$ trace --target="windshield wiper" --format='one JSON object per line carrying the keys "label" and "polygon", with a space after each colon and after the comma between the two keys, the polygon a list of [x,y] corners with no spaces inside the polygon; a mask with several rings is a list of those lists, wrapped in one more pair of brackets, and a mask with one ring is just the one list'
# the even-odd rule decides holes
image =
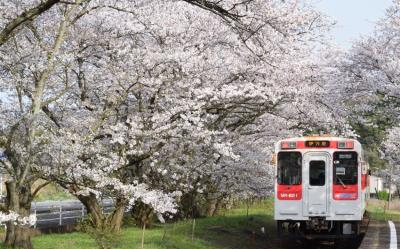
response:
{"label": "windshield wiper", "polygon": [[348,188],[347,187],[341,179],[340,177],[336,176],[339,181],[344,188]]}

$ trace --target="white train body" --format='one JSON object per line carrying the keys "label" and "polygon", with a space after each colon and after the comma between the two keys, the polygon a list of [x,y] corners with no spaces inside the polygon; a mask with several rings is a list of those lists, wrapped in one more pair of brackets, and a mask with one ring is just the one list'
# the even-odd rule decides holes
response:
{"label": "white train body", "polygon": [[313,136],[287,139],[280,141],[276,144],[275,195],[275,202],[274,217],[277,222],[279,234],[286,232],[290,235],[297,235],[310,238],[319,237],[350,237],[359,233],[366,209],[366,202],[369,197],[368,165],[364,158],[364,154],[360,143],[356,140],[329,136]]}

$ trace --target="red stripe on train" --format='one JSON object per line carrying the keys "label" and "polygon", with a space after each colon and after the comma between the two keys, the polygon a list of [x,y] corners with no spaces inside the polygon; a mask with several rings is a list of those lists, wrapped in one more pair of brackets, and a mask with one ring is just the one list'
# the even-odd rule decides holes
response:
{"label": "red stripe on train", "polygon": [[361,174],[361,182],[362,190],[365,190],[368,185],[369,185],[369,181],[368,176],[367,174],[363,174],[362,176]]}
{"label": "red stripe on train", "polygon": [[336,200],[357,200],[358,198],[358,186],[357,184],[351,185],[344,185],[346,186],[340,185],[335,185],[334,183],[333,188],[333,199]]}
{"label": "red stripe on train", "polygon": [[277,198],[280,200],[301,200],[302,198],[302,185],[277,185]]}

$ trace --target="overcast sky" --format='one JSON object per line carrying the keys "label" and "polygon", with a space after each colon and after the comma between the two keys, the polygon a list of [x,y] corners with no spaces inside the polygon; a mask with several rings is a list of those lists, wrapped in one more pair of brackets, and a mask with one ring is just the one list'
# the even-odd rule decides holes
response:
{"label": "overcast sky", "polygon": [[362,34],[368,34],[372,32],[374,28],[374,23],[382,17],[384,17],[385,9],[391,5],[392,1],[390,0],[316,0],[318,8],[338,21],[337,26],[332,32],[333,37],[339,45],[348,48],[351,46],[351,42],[357,39]]}

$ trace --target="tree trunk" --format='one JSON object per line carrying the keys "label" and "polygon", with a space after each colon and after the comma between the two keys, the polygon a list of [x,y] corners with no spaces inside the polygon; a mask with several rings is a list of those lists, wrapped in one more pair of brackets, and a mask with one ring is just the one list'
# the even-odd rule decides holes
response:
{"label": "tree trunk", "polygon": [[216,210],[217,206],[217,201],[216,199],[213,195],[208,198],[207,199],[207,206],[206,215],[209,216],[213,216]]}
{"label": "tree trunk", "polygon": [[11,222],[7,222],[7,230],[5,242],[6,245],[14,248],[29,249],[33,249],[33,246],[31,240],[31,230],[28,225],[24,226],[20,225],[15,225]]}
{"label": "tree trunk", "polygon": [[103,212],[102,204],[97,198],[95,194],[90,193],[90,195],[86,196],[78,195],[77,197],[83,204],[86,208],[88,213],[91,219],[91,225],[94,228],[103,230],[106,229],[110,232],[118,232],[122,226],[122,222],[126,205],[126,201],[123,199],[117,199],[115,203],[115,208],[113,212],[108,216]]}
{"label": "tree trunk", "polygon": [[154,211],[152,207],[139,201],[140,202],[137,202],[132,210],[132,216],[138,226],[141,227],[145,226],[149,228],[152,224],[154,219]]}
{"label": "tree trunk", "polygon": [[[7,202],[8,210],[14,212],[18,214],[22,217],[26,217],[30,215],[30,211],[32,198],[30,190],[31,190],[31,184],[26,184],[17,188],[15,181],[6,182],[7,196]],[[33,248],[31,240],[31,232],[30,225],[24,225],[16,224],[12,221],[6,223],[7,226],[5,242],[6,245],[14,248],[31,249]]]}
{"label": "tree trunk", "polygon": [[126,201],[122,199],[117,199],[116,202],[115,206],[115,210],[113,212],[109,217],[108,221],[111,231],[112,232],[116,232],[120,231],[120,227],[121,228],[126,206]]}
{"label": "tree trunk", "polygon": [[89,216],[90,216],[92,225],[95,228],[103,228],[105,221],[105,216],[104,216],[101,204],[98,201],[95,194],[91,193],[87,196],[85,195],[78,195],[77,197],[83,204],[86,208]]}
{"label": "tree trunk", "polygon": [[214,212],[213,211],[212,216],[220,215],[219,214],[223,204],[224,199],[222,198],[218,198],[216,201]]}

